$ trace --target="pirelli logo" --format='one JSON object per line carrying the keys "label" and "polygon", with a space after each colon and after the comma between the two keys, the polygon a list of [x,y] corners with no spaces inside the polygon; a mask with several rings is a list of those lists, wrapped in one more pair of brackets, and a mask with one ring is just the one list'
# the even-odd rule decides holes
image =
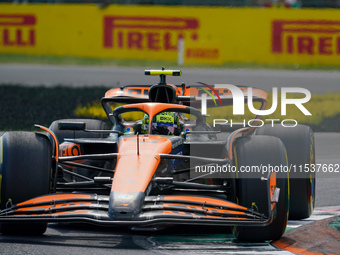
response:
{"label": "pirelli logo", "polygon": [[199,27],[199,21],[194,18],[161,17],[123,16],[104,16],[104,33],[103,44],[104,48],[133,49],[139,50],[166,51],[177,51],[177,43],[179,38],[183,38],[186,40],[198,40],[197,30]]}
{"label": "pirelli logo", "polygon": [[277,54],[283,54],[318,55],[340,55],[340,21],[320,20],[299,20],[295,21],[279,20],[274,20],[272,23],[272,53]]}
{"label": "pirelli logo", "polygon": [[35,15],[27,14],[0,14],[0,47],[2,46],[7,47],[11,46],[20,47],[26,46],[30,47],[36,45],[36,30],[35,32],[36,19]]}

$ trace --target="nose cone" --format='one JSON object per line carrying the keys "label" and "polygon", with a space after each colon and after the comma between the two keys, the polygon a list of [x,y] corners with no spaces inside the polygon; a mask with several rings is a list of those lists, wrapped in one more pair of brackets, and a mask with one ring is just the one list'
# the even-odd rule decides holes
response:
{"label": "nose cone", "polygon": [[137,154],[136,145],[137,147],[137,138],[136,136],[124,138],[119,142],[118,150],[120,155],[118,158],[111,189],[109,207],[109,217],[115,220],[124,219],[130,219],[138,215],[143,205],[145,196],[148,187],[160,162],[160,158],[159,154],[164,153],[170,153],[172,148],[172,144],[170,140],[166,138],[151,135],[149,136],[139,138],[139,148],[140,154]]}
{"label": "nose cone", "polygon": [[124,219],[130,219],[136,216],[140,211],[143,203],[144,197],[145,196],[143,192],[139,192],[125,193],[116,191],[112,191],[110,195],[109,210],[108,215],[109,213],[109,217],[115,220]]}

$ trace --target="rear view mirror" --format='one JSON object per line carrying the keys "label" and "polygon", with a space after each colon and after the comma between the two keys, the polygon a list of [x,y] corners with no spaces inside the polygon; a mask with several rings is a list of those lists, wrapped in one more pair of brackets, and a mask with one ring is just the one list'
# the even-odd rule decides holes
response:
{"label": "rear view mirror", "polygon": [[85,131],[86,127],[86,124],[83,122],[59,122],[58,125],[58,129],[61,130],[66,130],[81,131]]}

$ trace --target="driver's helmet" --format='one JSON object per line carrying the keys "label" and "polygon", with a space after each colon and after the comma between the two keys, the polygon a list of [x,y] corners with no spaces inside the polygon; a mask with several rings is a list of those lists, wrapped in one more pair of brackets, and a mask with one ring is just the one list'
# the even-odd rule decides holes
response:
{"label": "driver's helmet", "polygon": [[[182,125],[179,120],[177,113],[173,112],[163,112],[158,114],[154,117],[154,118],[151,129],[151,133],[153,134],[166,135],[178,135],[181,133]],[[149,124],[149,117],[146,113],[142,121],[142,126],[141,131],[144,135],[148,132]]]}

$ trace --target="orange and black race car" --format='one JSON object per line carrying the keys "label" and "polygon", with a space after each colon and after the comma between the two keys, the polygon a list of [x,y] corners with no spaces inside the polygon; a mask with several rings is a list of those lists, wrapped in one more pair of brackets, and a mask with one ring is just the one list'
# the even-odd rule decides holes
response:
{"label": "orange and black race car", "polygon": [[[111,124],[96,119],[67,119],[54,121],[49,128],[38,126],[45,132],[6,132],[0,139],[0,225],[2,234],[44,234],[48,223],[88,223],[106,226],[126,226],[136,230],[150,230],[178,224],[232,226],[234,235],[241,240],[258,241],[279,239],[285,230],[289,218],[300,219],[309,217],[313,210],[315,195],[315,177],[313,173],[300,171],[286,171],[289,165],[302,166],[314,164],[314,144],[313,133],[309,127],[301,125],[289,128],[270,124],[257,127],[259,116],[246,126],[238,128],[223,123],[214,128],[206,122],[207,116],[197,109],[205,102],[207,107],[227,106],[234,104],[231,90],[201,83],[193,86],[166,84],[166,75],[180,76],[181,70],[146,70],[145,75],[160,75],[160,83],[153,85],[131,85],[109,90],[101,102]],[[252,101],[260,103],[260,110],[266,107],[266,92],[252,88]],[[249,100],[247,87],[237,87],[243,94],[245,103]]]}

